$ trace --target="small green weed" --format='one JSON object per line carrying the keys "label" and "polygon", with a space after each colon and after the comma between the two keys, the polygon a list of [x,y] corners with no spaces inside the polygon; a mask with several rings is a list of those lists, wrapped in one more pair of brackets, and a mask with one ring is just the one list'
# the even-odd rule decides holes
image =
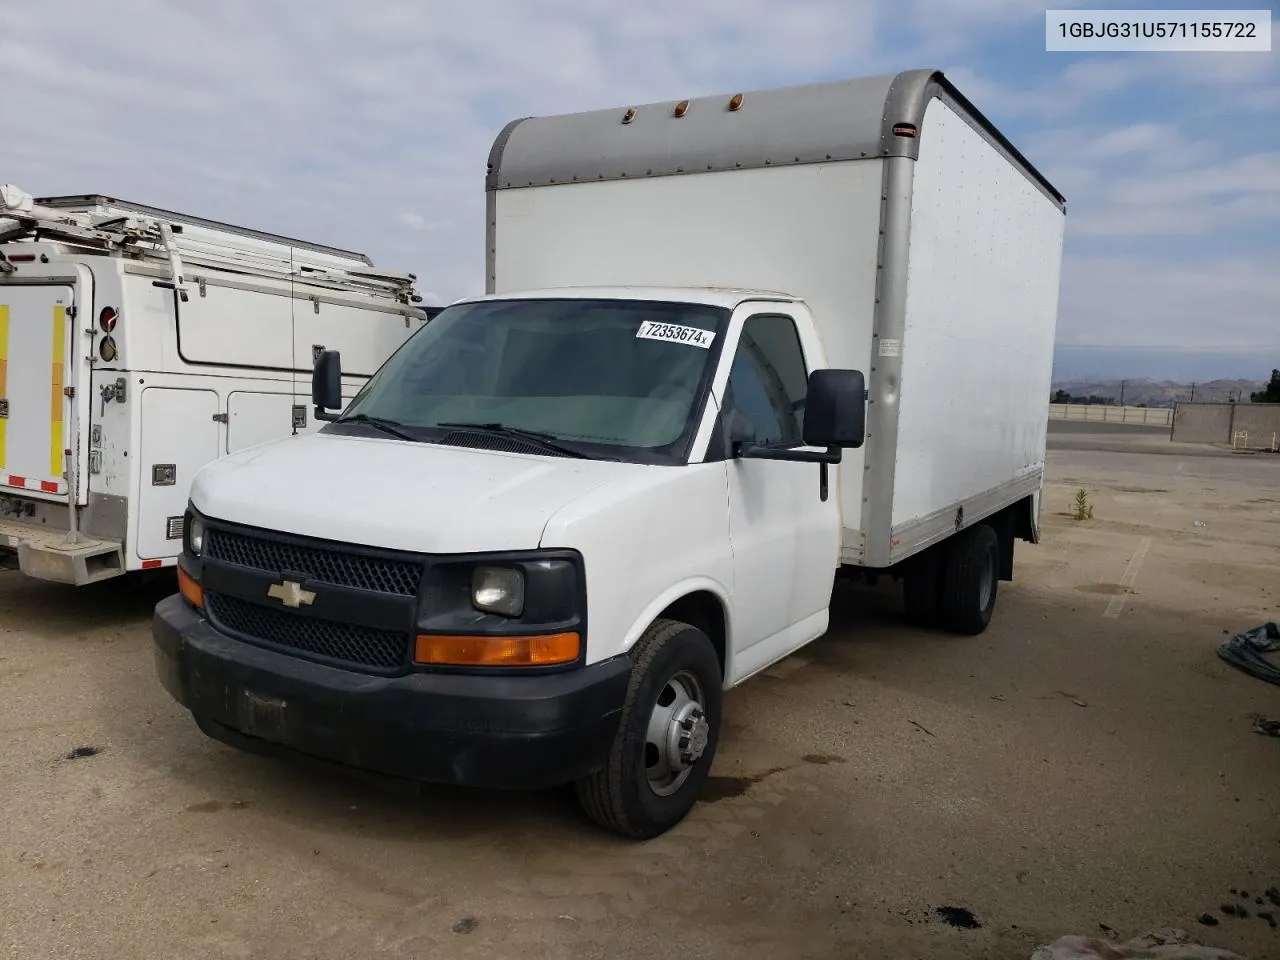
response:
{"label": "small green weed", "polygon": [[1093,515],[1093,506],[1089,501],[1087,492],[1082,488],[1077,491],[1074,500],[1074,512],[1073,516],[1075,520],[1080,521],[1092,519]]}

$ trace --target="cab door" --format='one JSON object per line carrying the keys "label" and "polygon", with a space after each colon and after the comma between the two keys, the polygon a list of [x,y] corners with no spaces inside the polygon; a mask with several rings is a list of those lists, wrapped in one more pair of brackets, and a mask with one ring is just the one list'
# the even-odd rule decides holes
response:
{"label": "cab door", "polygon": [[[728,503],[734,575],[735,614],[734,673],[739,678],[761,669],[826,631],[830,600],[839,553],[840,533],[838,467],[832,467],[825,500],[822,494],[820,464],[734,457],[730,448],[728,464]],[[809,371],[822,364],[822,353],[810,324],[798,321],[791,309],[768,309],[748,314],[731,332],[729,373],[718,400],[730,443],[739,440],[801,447],[805,396]]]}

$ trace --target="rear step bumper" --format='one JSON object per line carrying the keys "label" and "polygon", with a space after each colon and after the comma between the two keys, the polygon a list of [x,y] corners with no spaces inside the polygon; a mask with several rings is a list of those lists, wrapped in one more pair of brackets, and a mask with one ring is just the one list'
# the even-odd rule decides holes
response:
{"label": "rear step bumper", "polygon": [[67,531],[33,526],[9,521],[0,521],[0,547],[16,551],[19,570],[25,575],[38,579],[76,585],[82,585],[119,576],[125,572],[122,542],[81,536],[74,542],[69,541]]}

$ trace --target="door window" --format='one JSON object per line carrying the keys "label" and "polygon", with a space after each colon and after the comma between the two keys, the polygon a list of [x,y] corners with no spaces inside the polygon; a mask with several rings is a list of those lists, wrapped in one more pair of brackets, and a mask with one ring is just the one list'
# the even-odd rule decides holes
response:
{"label": "door window", "polygon": [[779,315],[758,315],[749,318],[744,324],[729,378],[725,407],[731,437],[736,440],[788,445],[801,445],[803,434],[803,405],[807,389],[807,370],[799,337],[793,319]]}

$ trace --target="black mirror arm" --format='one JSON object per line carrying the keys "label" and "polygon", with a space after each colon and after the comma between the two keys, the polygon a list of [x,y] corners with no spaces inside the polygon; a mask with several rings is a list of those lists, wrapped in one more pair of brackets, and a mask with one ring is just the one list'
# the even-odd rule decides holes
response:
{"label": "black mirror arm", "polygon": [[838,464],[842,461],[843,449],[836,446],[828,446],[825,450],[815,451],[745,442],[736,445],[736,456],[745,459],[766,459],[796,462],[815,463],[820,464],[820,500],[825,503],[829,497],[829,465]]}
{"label": "black mirror arm", "polygon": [[746,459],[765,459],[826,464],[839,464],[842,460],[843,451],[841,447],[830,446],[823,450],[806,450],[793,447],[782,447],[749,442],[743,442],[736,445],[736,456]]}
{"label": "black mirror arm", "polygon": [[317,421],[321,421],[334,422],[340,419],[341,413],[332,413],[328,412],[322,407],[318,405],[314,407],[314,416]]}

